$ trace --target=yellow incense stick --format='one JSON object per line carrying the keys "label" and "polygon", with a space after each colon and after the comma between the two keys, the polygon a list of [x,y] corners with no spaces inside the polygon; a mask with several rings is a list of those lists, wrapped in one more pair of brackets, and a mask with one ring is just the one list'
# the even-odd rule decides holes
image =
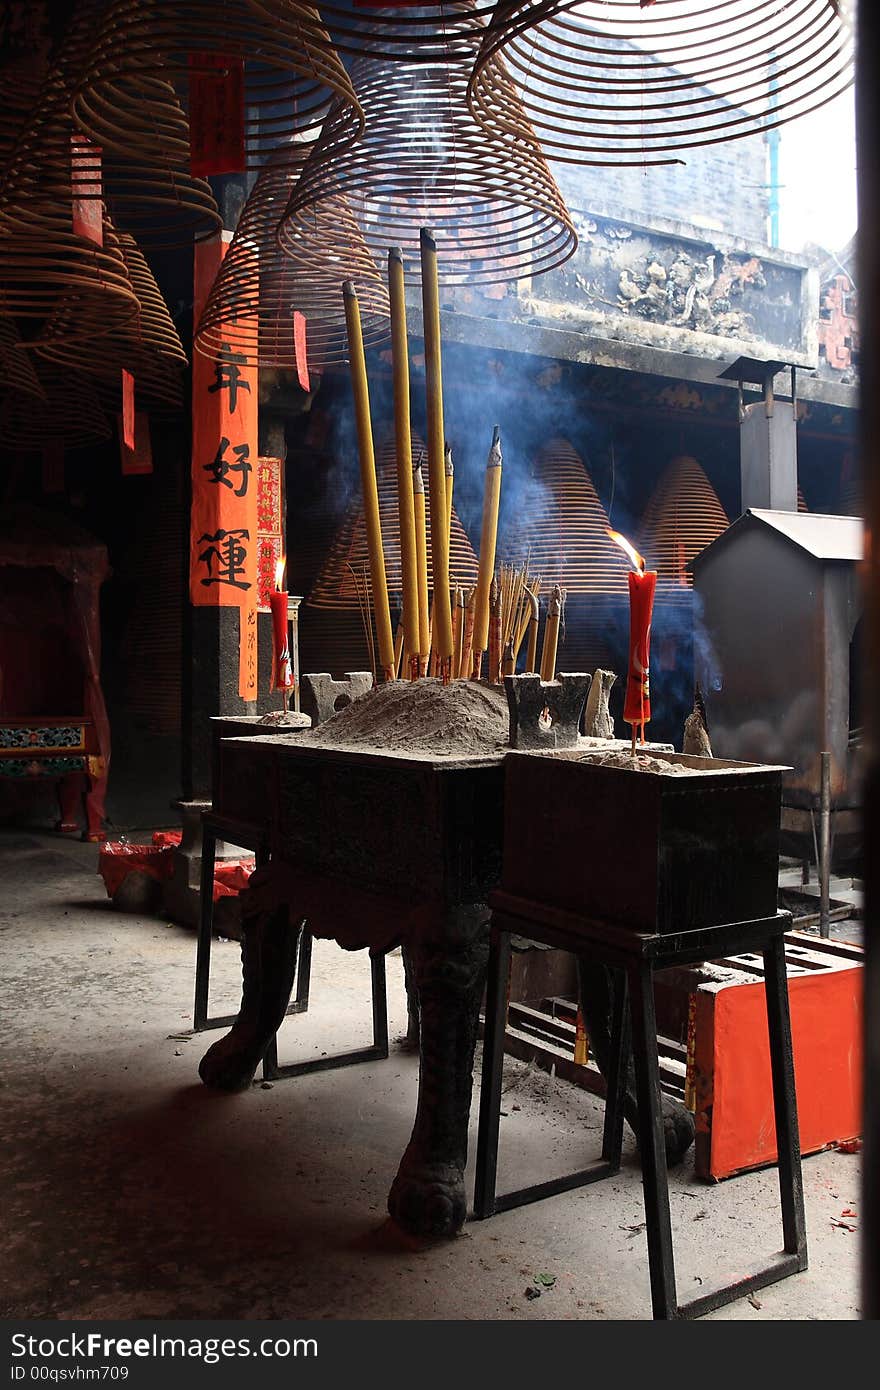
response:
{"label": "yellow incense stick", "polygon": [[388,273],[392,344],[392,366],[399,521],[402,577],[404,651],[407,658],[419,652],[419,600],[411,441],[409,365],[402,251],[393,247],[388,254]]}
{"label": "yellow incense stick", "polygon": [[343,292],[359,453],[361,479],[379,659],[384,680],[392,680],[394,675],[394,641],[392,633],[381,529],[368,389],[359,306],[353,283],[348,281],[343,284]]}
{"label": "yellow incense stick", "polygon": [[446,517],[446,477],[445,473],[438,271],[435,239],[431,231],[422,227],[420,235],[427,411],[428,482],[430,499],[433,585],[432,646],[437,655],[441,671],[446,670],[453,651],[452,626],[449,583],[449,541]]}

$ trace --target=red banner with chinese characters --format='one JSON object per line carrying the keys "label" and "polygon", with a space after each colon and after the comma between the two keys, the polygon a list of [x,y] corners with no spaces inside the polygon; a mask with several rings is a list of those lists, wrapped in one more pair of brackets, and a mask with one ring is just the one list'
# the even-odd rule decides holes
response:
{"label": "red banner with chinese characters", "polygon": [[244,110],[244,62],[241,56],[212,53],[190,54],[189,91],[190,169],[194,177],[243,172],[245,165]]}
{"label": "red banner with chinese characters", "polygon": [[270,595],[276,586],[276,571],[283,554],[283,463],[282,459],[260,456],[257,461],[258,564],[258,607],[260,611],[270,612]]}
{"label": "red banner with chinese characters", "polygon": [[[216,358],[194,351],[192,371],[192,476],[190,594],[194,606],[238,607],[241,616],[240,693],[245,700],[257,698],[256,623],[257,587],[257,489],[254,475],[257,450],[258,389],[257,370],[222,340]],[[228,233],[195,245],[194,323],[198,320],[232,234]]]}

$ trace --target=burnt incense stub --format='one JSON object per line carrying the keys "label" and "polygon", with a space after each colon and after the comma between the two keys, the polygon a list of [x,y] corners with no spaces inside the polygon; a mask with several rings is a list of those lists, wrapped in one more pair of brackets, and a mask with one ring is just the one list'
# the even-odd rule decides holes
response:
{"label": "burnt incense stub", "polygon": [[769,916],[776,912],[782,767],[739,763],[652,750],[649,759],[619,752],[596,756],[568,750],[557,754],[511,752],[506,759],[502,888],[509,894],[632,927],[634,931],[665,934]]}

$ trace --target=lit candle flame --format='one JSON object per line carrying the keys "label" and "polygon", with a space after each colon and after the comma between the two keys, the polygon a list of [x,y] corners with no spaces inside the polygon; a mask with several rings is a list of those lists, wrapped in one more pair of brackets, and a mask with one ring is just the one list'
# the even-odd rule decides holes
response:
{"label": "lit candle flame", "polygon": [[275,585],[276,591],[282,590],[282,584],[284,576],[285,564],[283,556],[277,561],[275,569]]}
{"label": "lit candle flame", "polygon": [[643,572],[646,567],[646,562],[644,558],[626,538],[620,533],[611,529],[607,529],[607,535],[624,550],[630,559],[634,569],[638,572]]}

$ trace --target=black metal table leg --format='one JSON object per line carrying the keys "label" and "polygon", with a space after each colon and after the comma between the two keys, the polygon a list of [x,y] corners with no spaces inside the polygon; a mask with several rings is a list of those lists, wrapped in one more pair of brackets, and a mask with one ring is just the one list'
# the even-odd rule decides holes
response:
{"label": "black metal table leg", "polygon": [[373,1037],[373,1047],[377,1058],[388,1058],[389,1052],[386,971],[386,962],[384,954],[370,954]]}
{"label": "black metal table leg", "polygon": [[478,1220],[490,1217],[496,1212],[495,1197],[503,1063],[507,1008],[507,986],[511,958],[510,935],[506,931],[492,931],[487,976],[487,995],[482,1058],[482,1075],[479,1112],[474,1204],[474,1214]]}
{"label": "black metal table leg", "polygon": [[619,1171],[622,1152],[624,1117],[623,1105],[626,1085],[627,1065],[630,1043],[630,1027],[628,1002],[628,984],[625,972],[619,971],[617,985],[614,991],[611,1028],[611,1056],[607,1083],[603,1134],[602,1157],[613,1166],[613,1172]]}
{"label": "black metal table leg", "polygon": [[629,968],[628,973],[634,1066],[639,1122],[639,1144],[643,1181],[652,1304],[654,1319],[674,1319],[678,1311],[676,1292],[668,1181],[662,1111],[656,1021],[653,988],[653,971],[650,963],[640,961]]}
{"label": "black metal table leg", "polygon": [[[389,1054],[385,957],[382,953],[374,954],[370,952],[372,1026],[373,1036],[372,1044],[366,1047],[286,1064],[278,1064],[277,1035],[272,1039],[263,1057],[262,1068],[263,1080],[273,1081],[369,1061],[386,1059]],[[300,924],[300,936],[297,955],[297,973],[294,988],[294,999],[285,1016],[306,1011],[308,1007],[312,938],[304,919]]]}
{"label": "black metal table leg", "polygon": [[213,898],[217,835],[207,824],[203,824],[202,835],[202,852],[200,872],[199,919],[197,942],[193,1032],[231,1026],[236,1015],[208,1018],[213,922]]}
{"label": "black metal table leg", "polygon": [[806,1230],[789,1001],[783,938],[778,936],[763,949],[765,985],[778,1159],[778,1167],[785,1251],[798,1256],[798,1269],[807,1268]]}

